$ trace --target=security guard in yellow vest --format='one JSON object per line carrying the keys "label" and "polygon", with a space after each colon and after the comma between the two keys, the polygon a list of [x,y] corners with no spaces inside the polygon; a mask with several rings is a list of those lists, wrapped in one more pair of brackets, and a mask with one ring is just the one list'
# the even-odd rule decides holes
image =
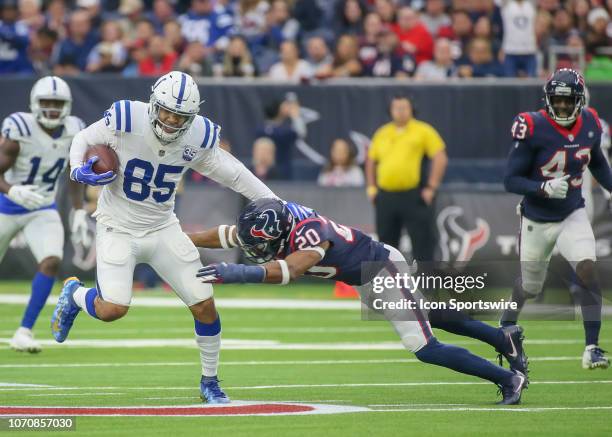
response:
{"label": "security guard in yellow vest", "polygon": [[[374,202],[376,211],[376,226],[379,240],[394,247],[398,247],[402,228],[405,227],[411,239],[414,259],[421,261],[432,261],[436,243],[436,235],[433,211],[433,201],[444,176],[448,161],[444,142],[438,133],[432,126],[413,117],[413,108],[410,99],[404,96],[397,96],[392,99],[390,106],[391,122],[384,125],[375,132],[370,147],[366,164],[367,188],[368,197]],[[421,168],[424,155],[431,159],[431,170],[426,184],[421,184]]]}

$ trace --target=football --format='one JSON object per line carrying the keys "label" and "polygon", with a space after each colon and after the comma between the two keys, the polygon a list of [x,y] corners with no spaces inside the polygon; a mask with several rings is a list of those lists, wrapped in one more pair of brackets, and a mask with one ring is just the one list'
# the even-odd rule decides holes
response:
{"label": "football", "polygon": [[119,159],[115,151],[107,145],[94,145],[88,149],[85,158],[86,161],[94,156],[98,156],[98,161],[93,166],[93,171],[99,175],[108,171],[112,171],[117,172],[119,165]]}

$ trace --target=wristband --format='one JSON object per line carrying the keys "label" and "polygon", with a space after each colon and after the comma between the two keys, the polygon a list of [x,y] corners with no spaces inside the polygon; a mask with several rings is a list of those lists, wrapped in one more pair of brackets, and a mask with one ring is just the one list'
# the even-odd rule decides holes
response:
{"label": "wristband", "polygon": [[290,279],[290,274],[287,262],[284,260],[279,260],[277,261],[281,267],[281,271],[282,277],[280,285],[285,285],[289,283],[291,278]]}

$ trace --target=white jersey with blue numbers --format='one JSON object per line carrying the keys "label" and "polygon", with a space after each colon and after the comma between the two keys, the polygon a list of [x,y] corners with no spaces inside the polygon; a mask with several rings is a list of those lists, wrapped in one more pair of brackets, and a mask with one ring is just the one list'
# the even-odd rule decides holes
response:
{"label": "white jersey with blue numbers", "polygon": [[234,157],[218,147],[221,128],[206,117],[196,116],[188,131],[175,142],[165,145],[161,144],[154,133],[149,120],[147,103],[123,100],[114,103],[104,114],[103,118],[85,129],[74,139],[70,154],[72,168],[82,165],[87,147],[99,144],[109,144],[118,155],[120,166],[117,178],[103,188],[94,217],[101,223],[136,236],[141,236],[174,224],[178,221],[174,213],[176,189],[184,173],[190,168],[212,179],[241,193],[251,200],[274,195],[263,183],[256,178]]}
{"label": "white jersey with blue numbers", "polygon": [[[70,116],[66,118],[64,126],[58,129],[56,135],[51,136],[40,126],[32,113],[18,112],[10,115],[4,119],[1,130],[3,136],[19,143],[19,153],[14,164],[4,175],[7,182],[12,185],[36,185],[39,193],[45,197],[46,202],[44,207],[48,207],[54,204],[58,185],[58,180],[68,165],[70,145],[74,137],[85,125],[78,117]],[[9,205],[10,200],[3,198],[1,204],[12,210],[5,213],[29,212],[17,204]]]}

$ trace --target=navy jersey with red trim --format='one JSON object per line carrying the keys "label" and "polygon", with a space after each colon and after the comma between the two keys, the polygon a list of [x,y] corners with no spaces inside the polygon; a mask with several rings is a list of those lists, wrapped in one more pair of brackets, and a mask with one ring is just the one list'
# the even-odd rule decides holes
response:
{"label": "navy jersey with red trim", "polygon": [[298,222],[289,237],[289,243],[285,251],[285,256],[300,250],[307,250],[328,240],[330,245],[321,261],[306,272],[306,274],[327,279],[342,281],[350,285],[361,285],[367,282],[366,274],[362,279],[362,268],[365,263],[373,263],[387,260],[390,252],[381,244],[359,230],[343,225],[338,224],[312,211],[309,217]]}
{"label": "navy jersey with red trim", "polygon": [[[540,222],[558,222],[563,220],[578,208],[585,207],[581,189],[583,173],[588,166],[602,186],[608,189],[609,168],[601,151],[600,144],[602,129],[596,112],[591,107],[583,110],[572,127],[567,129],[554,122],[544,110],[537,112],[521,113],[514,120],[511,131],[514,142],[509,157],[504,181],[507,191],[524,195],[521,205],[522,214],[529,219]],[[554,199],[548,198],[542,188],[545,181],[566,176],[569,187],[566,198],[562,199]]]}

